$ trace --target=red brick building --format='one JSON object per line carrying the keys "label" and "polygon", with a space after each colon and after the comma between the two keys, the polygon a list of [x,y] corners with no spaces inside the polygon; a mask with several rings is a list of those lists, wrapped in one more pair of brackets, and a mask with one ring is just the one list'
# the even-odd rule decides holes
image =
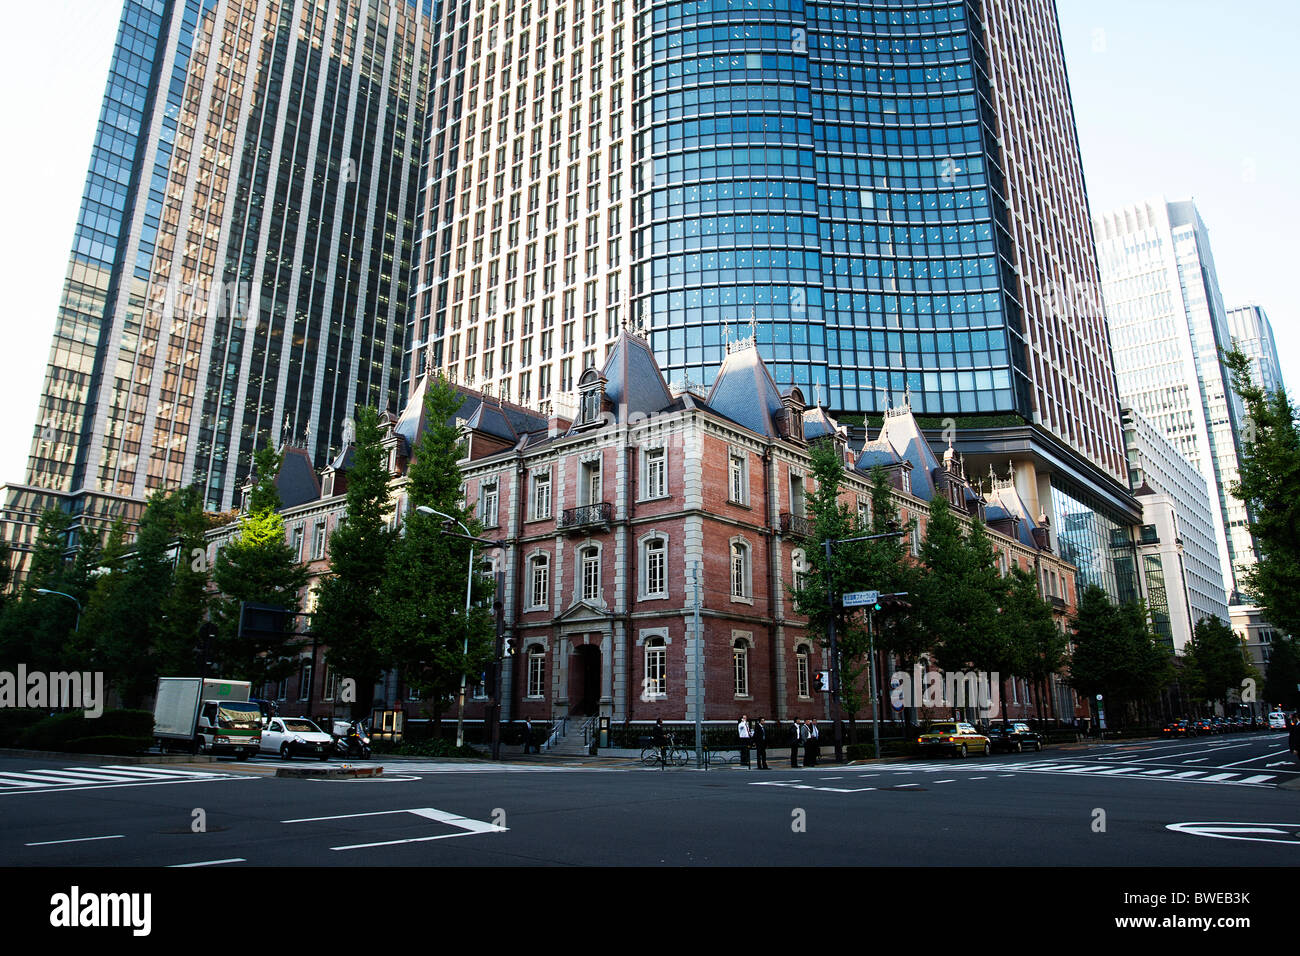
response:
{"label": "red brick building", "polygon": [[[580,378],[577,415],[550,417],[467,390],[457,418],[465,438],[464,491],[488,537],[506,542],[491,558],[504,576],[504,635],[515,651],[505,666],[503,720],[600,714],[616,721],[694,720],[697,703],[694,616],[697,592],[704,647],[703,713],[709,721],[734,721],[740,713],[777,718],[827,717],[828,697],[815,689],[815,671],[829,668],[825,653],[793,609],[789,590],[806,567],[805,493],[812,489],[809,442],[830,436],[846,458],[843,501],[865,516],[870,506],[870,470],[881,465],[890,477],[899,518],[918,520],[917,553],[934,495],[943,494],[959,513],[986,519],[1002,565],[1034,569],[1063,621],[1075,604],[1075,569],[1051,552],[1045,528],[1030,516],[1010,477],[974,484],[950,448],[940,462],[921,433],[907,403],[888,412],[879,434],[862,448],[849,448],[848,432],[794,388],[779,389],[750,339],[734,343],[709,394],[669,389],[644,339],[624,333],[601,370],[590,369]],[[304,457],[289,451],[280,482],[287,536],[315,574],[328,571],[328,538],[343,513],[350,447],[317,480]],[[426,379],[417,384],[403,414],[383,421],[394,485],[396,522],[406,513],[405,472],[422,428]],[[303,643],[300,676],[269,692],[307,713],[322,714],[334,710],[336,676],[325,672],[323,647]],[[393,675],[381,685],[375,707],[402,708],[414,719],[424,708]],[[1032,716],[1024,682],[1003,675],[1003,711],[1010,716]],[[1070,690],[1053,681],[1047,712],[1071,720],[1079,704]],[[472,696],[466,716],[481,720],[484,698]],[[213,533],[214,548],[234,530],[229,526]]]}

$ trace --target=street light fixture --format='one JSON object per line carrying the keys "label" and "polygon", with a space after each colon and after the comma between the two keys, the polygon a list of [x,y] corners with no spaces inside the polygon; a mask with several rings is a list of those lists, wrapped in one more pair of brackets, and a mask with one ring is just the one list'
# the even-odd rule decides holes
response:
{"label": "street light fixture", "polygon": [[74,626],[74,632],[79,631],[79,618],[82,611],[82,607],[79,601],[74,597],[66,593],[48,589],[41,588],[35,589],[35,593],[40,594],[47,594],[60,596],[66,598],[74,603],[77,607],[77,617]]}
{"label": "street light fixture", "polygon": [[[458,702],[457,733],[456,745],[458,749],[464,745],[464,716],[467,681],[467,674],[463,663],[468,658],[468,642],[470,630],[470,617],[474,563],[474,544],[478,543],[486,547],[503,547],[503,542],[479,538],[472,535],[464,523],[451,516],[428,506],[420,505],[415,510],[424,514],[443,518],[446,524],[454,524],[459,526],[465,534],[452,536],[466,538],[470,543],[465,609],[465,634],[463,645],[461,681]],[[443,534],[453,534],[444,527]]]}

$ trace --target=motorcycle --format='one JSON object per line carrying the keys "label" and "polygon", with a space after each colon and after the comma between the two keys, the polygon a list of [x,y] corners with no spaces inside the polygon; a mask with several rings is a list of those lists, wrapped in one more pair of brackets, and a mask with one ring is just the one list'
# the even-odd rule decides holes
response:
{"label": "motorcycle", "polygon": [[333,732],[334,740],[334,749],[337,756],[347,758],[360,758],[367,759],[371,756],[370,740],[362,721],[347,721],[337,720],[334,724]]}

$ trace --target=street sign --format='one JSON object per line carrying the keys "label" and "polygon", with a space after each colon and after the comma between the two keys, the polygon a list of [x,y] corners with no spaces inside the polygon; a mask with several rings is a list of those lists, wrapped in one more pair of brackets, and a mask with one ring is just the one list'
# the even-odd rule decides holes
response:
{"label": "street sign", "polygon": [[869,591],[850,592],[842,595],[842,607],[854,607],[874,605],[878,601],[879,592],[875,590]]}

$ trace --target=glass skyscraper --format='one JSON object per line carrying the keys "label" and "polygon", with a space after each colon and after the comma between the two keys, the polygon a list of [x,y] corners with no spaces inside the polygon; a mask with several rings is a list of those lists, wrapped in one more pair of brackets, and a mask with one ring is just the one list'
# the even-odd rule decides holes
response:
{"label": "glass skyscraper", "polygon": [[1229,375],[1220,355],[1230,344],[1227,319],[1205,225],[1192,201],[1170,202],[1159,200],[1122,208],[1098,217],[1097,230],[1105,297],[1121,397],[1171,441],[1208,481],[1218,505],[1215,511],[1215,533],[1229,599],[1237,598],[1239,570],[1256,559],[1246,506],[1229,492],[1239,470],[1241,401],[1231,390]]}
{"label": "glass skyscraper", "polygon": [[430,4],[275,2],[271,0],[126,0],[78,223],[25,484],[8,486],[5,535],[23,552],[41,509],[57,505],[80,516],[77,523],[101,532],[116,513],[133,519],[150,491],[197,482],[212,510],[231,507],[255,445],[291,439],[324,465],[357,403],[397,408],[419,190],[429,65],[433,47]]}
{"label": "glass skyscraper", "polygon": [[[1053,488],[1100,509],[1118,526],[1135,523],[1140,513],[1127,491],[1118,405],[1100,301],[1096,257],[1054,5],[1030,0],[818,3],[793,0],[603,0],[473,2],[443,7],[443,61],[432,82],[440,129],[430,153],[417,294],[405,371],[418,374],[426,354],[457,381],[527,404],[570,406],[577,374],[601,363],[614,336],[626,325],[644,329],[666,374],[681,384],[709,385],[724,358],[727,339],[754,335],[777,380],[822,395],[835,412],[870,416],[907,399],[921,415],[958,419],[959,449],[979,468],[1014,457],[1021,493],[1037,514],[1056,515]],[[977,434],[992,423],[1015,434]]]}
{"label": "glass skyscraper", "polygon": [[40,511],[59,506],[75,513],[74,535],[84,524],[99,533],[116,514],[131,520],[142,510],[140,502],[94,480],[98,447],[125,428],[127,415],[112,395],[120,369],[111,351],[140,349],[145,305],[196,26],[217,0],[124,0],[76,227],[30,451],[26,483],[7,487],[3,536],[14,545],[21,571]]}

